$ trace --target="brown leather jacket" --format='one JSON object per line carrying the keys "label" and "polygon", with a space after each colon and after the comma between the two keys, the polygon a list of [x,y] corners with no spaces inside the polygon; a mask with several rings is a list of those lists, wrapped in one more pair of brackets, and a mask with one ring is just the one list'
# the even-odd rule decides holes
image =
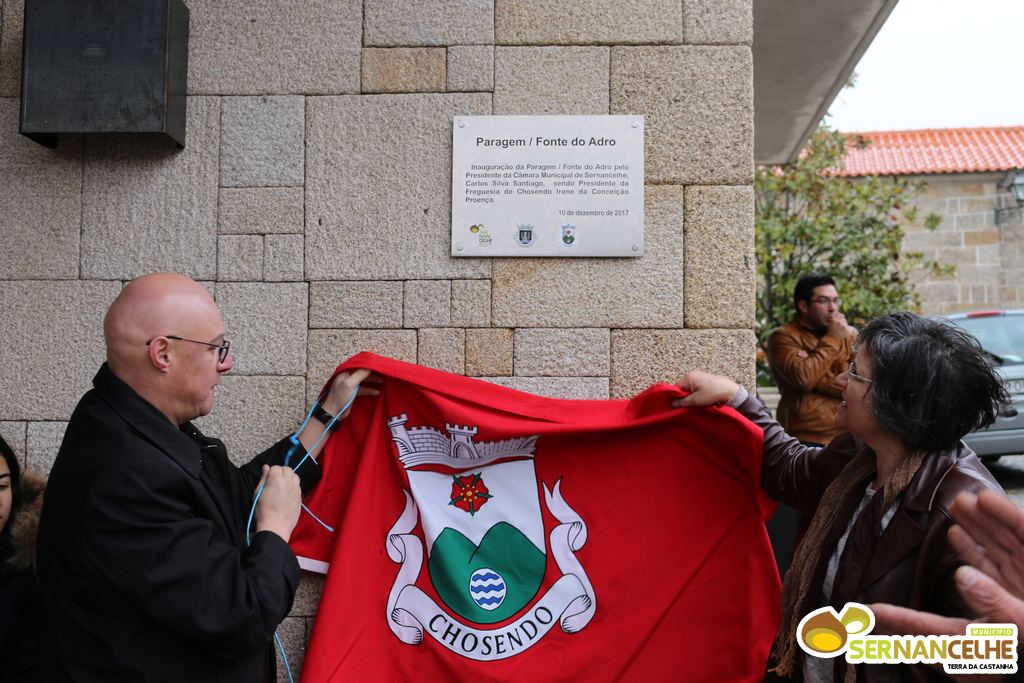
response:
{"label": "brown leather jacket", "polygon": [[773,332],[767,342],[768,361],[781,395],[777,413],[778,420],[789,433],[801,441],[826,444],[839,433],[834,422],[843,391],[834,381],[846,369],[852,357],[853,337],[838,339],[827,334],[821,337],[795,318]]}
{"label": "brown leather jacket", "polygon": [[[960,597],[954,582],[953,572],[963,563],[947,539],[947,531],[952,524],[949,509],[955,496],[962,491],[979,492],[985,489],[1004,491],[970,448],[961,442],[951,451],[929,453],[902,496],[895,514],[883,533],[858,585],[850,591],[861,604],[882,602],[940,614],[969,618],[973,616]],[[800,511],[800,536],[806,530],[827,487],[851,459],[867,445],[847,433],[840,434],[827,448],[807,447],[785,432],[755,397],[749,397],[736,409],[764,430],[764,439],[761,486],[769,496]],[[860,665],[856,680],[870,683],[949,680],[941,671],[922,665]],[[794,680],[802,680],[799,669]],[[838,611],[844,605],[833,605]],[[827,563],[827,555],[819,560]]]}

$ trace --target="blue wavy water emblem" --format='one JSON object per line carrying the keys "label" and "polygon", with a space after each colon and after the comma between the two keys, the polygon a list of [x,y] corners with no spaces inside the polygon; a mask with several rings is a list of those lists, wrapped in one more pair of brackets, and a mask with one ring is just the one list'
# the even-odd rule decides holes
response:
{"label": "blue wavy water emblem", "polygon": [[490,611],[499,607],[506,597],[506,586],[502,577],[496,572],[489,568],[480,568],[471,574],[469,587],[470,595],[475,603],[484,610]]}

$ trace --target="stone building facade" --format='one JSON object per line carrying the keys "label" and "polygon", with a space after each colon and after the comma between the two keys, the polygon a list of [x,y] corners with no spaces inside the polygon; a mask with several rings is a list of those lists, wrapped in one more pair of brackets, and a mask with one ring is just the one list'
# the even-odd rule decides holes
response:
{"label": "stone building facade", "polygon": [[[876,176],[897,176],[923,184],[923,193],[913,202],[919,211],[915,222],[905,225],[904,251],[919,252],[939,264],[956,266],[955,274],[938,276],[925,270],[914,275],[914,285],[921,298],[923,313],[938,314],[989,308],[1024,307],[1024,210],[1006,210],[1016,205],[1007,185],[1018,169],[1024,169],[1024,126],[1012,126],[886,131],[858,133],[870,144],[848,148],[843,175],[853,177]],[[935,213],[943,220],[934,232],[925,228],[926,215]],[[997,224],[996,209],[1002,212]]]}
{"label": "stone building facade", "polygon": [[904,250],[919,251],[940,264],[953,264],[957,269],[952,276],[936,276],[927,272],[917,274],[916,289],[921,298],[923,313],[936,314],[985,309],[1024,308],[1024,212],[1010,212],[998,226],[995,221],[995,209],[1014,206],[1013,198],[1000,185],[1006,179],[1006,172],[989,172],[933,175],[918,178],[926,182],[926,190],[916,203],[923,216],[932,210],[944,219],[936,231],[927,231],[921,223],[907,226]]}
{"label": "stone building facade", "polygon": [[[754,360],[752,1],[748,0],[307,0],[186,0],[190,15],[186,148],[131,136],[66,136],[53,151],[18,135],[23,0],[0,0],[0,431],[31,469],[48,471],[73,408],[104,358],[101,317],[126,281],[153,270],[179,271],[207,284],[222,309],[237,365],[221,384],[212,414],[200,421],[202,430],[222,437],[239,461],[294,428],[334,366],[361,349],[541,394],[565,397],[624,397],[693,368],[707,368],[753,384]],[[452,116],[490,114],[630,114],[646,116],[646,256],[636,259],[454,259],[450,257]],[[306,574],[293,612],[279,630],[294,667],[299,669],[321,582]]]}

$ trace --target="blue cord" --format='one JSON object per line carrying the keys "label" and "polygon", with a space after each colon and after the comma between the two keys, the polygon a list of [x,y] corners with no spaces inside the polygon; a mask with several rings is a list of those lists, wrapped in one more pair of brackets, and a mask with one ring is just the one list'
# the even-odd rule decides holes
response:
{"label": "blue cord", "polygon": [[282,656],[284,665],[290,682],[294,683],[294,679],[286,653],[282,642],[276,630],[275,629],[274,638]]}
{"label": "blue cord", "polygon": [[318,523],[328,531],[334,533],[334,528],[330,526],[321,520],[311,511],[306,507],[304,503],[300,503],[302,510],[306,512],[312,519]]}
{"label": "blue cord", "polygon": [[[356,385],[352,395],[340,411],[331,420],[325,427],[323,431],[311,447],[293,469],[295,473],[308,459],[315,461],[311,454],[321,443],[330,432],[332,428],[351,406],[356,398],[359,385]],[[296,447],[301,445],[298,437],[311,420],[316,403],[314,403],[301,426],[289,437],[292,443],[288,453],[285,458],[285,466],[288,466]],[[246,526],[246,539],[250,537],[255,510],[260,497],[266,485],[265,480],[257,491],[248,518]],[[300,508],[327,530],[333,533],[334,529],[322,521],[302,503]]]}
{"label": "blue cord", "polygon": [[[343,408],[331,419],[313,445],[294,468],[293,472],[297,471],[308,459],[316,461],[311,454],[330,432],[332,428],[351,406],[357,395],[359,385],[357,384],[351,396]],[[322,397],[321,394],[311,408],[304,421],[296,431],[289,438],[291,445],[283,463],[288,466],[297,448],[301,447],[299,436],[311,420],[316,405]],[[263,481],[255,494],[246,525],[246,546],[250,545],[252,523],[258,502],[266,485],[266,481]],[[277,631],[275,629],[274,638],[283,660],[290,683],[295,683],[285,649]],[[306,507],[304,503],[300,503],[302,509],[319,524],[333,534],[334,529],[322,521]]]}
{"label": "blue cord", "polygon": [[295,452],[301,445],[298,436],[306,427],[312,418],[316,406],[324,396],[320,394],[307,414],[303,422],[295,432],[289,438],[291,445],[284,461],[285,466],[288,466]]}

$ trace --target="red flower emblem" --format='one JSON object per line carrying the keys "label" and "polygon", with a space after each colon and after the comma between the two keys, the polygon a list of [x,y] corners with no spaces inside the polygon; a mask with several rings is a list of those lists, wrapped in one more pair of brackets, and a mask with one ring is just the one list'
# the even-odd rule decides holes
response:
{"label": "red flower emblem", "polygon": [[453,475],[453,485],[449,505],[453,505],[469,513],[473,516],[492,496],[483,481],[479,473],[461,476]]}

